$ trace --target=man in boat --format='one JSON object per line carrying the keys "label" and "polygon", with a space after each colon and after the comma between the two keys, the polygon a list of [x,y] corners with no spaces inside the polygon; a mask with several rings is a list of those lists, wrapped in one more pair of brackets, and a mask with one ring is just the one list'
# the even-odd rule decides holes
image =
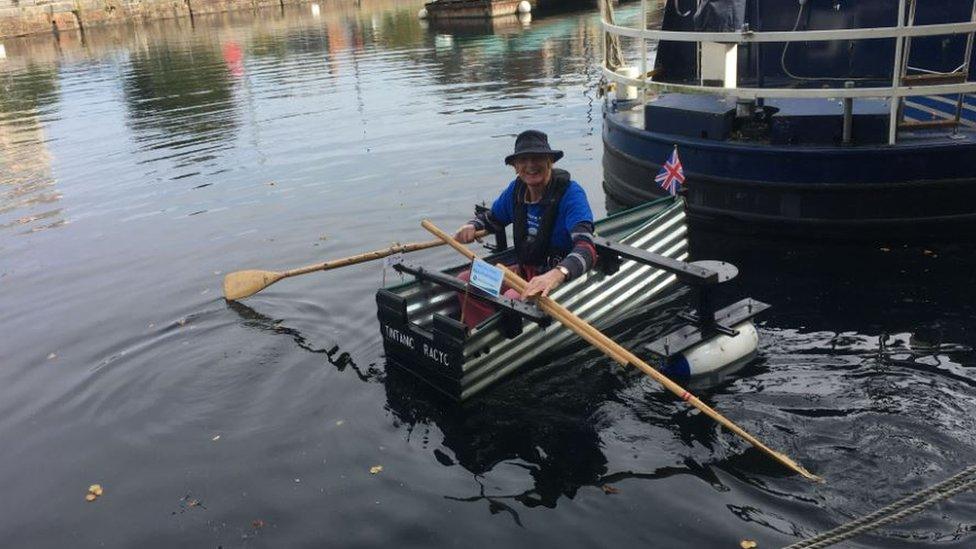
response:
{"label": "man in boat", "polygon": [[[547,294],[566,281],[581,276],[595,264],[597,256],[593,241],[593,216],[584,190],[566,171],[552,166],[563,156],[563,151],[551,149],[546,133],[528,129],[517,136],[513,153],[505,158],[505,163],[514,167],[516,177],[494,202],[491,209],[479,215],[458,229],[454,237],[464,244],[474,240],[476,231],[486,229],[497,231],[513,223],[514,243],[518,263],[509,266],[529,282],[521,296],[513,289],[503,287],[506,297],[523,299]],[[490,305],[474,298],[462,300],[464,322],[471,328],[495,312]],[[466,271],[459,276],[466,281],[470,273]]]}

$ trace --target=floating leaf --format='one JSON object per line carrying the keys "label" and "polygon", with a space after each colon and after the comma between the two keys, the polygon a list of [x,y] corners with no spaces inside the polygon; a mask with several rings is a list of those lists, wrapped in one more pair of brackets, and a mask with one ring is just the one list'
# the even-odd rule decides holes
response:
{"label": "floating leaf", "polygon": [[743,540],[739,542],[742,549],[753,549],[757,547],[758,547],[758,543],[752,540]]}
{"label": "floating leaf", "polygon": [[212,441],[216,441],[220,439],[221,437],[222,436],[218,434],[211,438]]}
{"label": "floating leaf", "polygon": [[613,486],[606,484],[605,484],[601,486],[601,488],[606,495],[615,494],[619,493],[619,489]]}
{"label": "floating leaf", "polygon": [[344,420],[337,420],[336,422],[336,426],[342,426],[344,424]]}
{"label": "floating leaf", "polygon": [[252,527],[256,529],[262,528],[266,525],[264,521],[260,519],[255,519],[257,520],[252,521]]}
{"label": "floating leaf", "polygon": [[101,485],[99,484],[94,484],[89,487],[88,492],[96,496],[101,496],[103,493],[103,489]]}
{"label": "floating leaf", "polygon": [[96,501],[94,500],[98,497],[91,493],[89,493],[85,495],[85,500],[89,502]]}
{"label": "floating leaf", "polygon": [[369,470],[371,474],[377,474],[384,470],[382,465],[376,465],[372,467]]}
{"label": "floating leaf", "polygon": [[48,360],[52,360],[56,358],[57,358],[57,354],[52,352],[47,357]]}

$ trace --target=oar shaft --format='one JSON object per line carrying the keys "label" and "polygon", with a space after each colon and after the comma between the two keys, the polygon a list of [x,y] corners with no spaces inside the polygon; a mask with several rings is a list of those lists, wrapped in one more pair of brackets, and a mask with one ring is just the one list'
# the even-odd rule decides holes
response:
{"label": "oar shaft", "polygon": [[[445,244],[441,239],[428,241],[403,244],[394,244],[387,248],[376,250],[338,259],[328,261],[290,270],[282,272],[283,278],[305,274],[318,271],[324,271],[379,259],[398,253],[406,253],[441,246]],[[485,231],[480,231],[476,235],[479,239],[489,233]]]}
{"label": "oar shaft", "polygon": [[[583,320],[580,324],[576,324],[571,329],[576,332],[587,341],[601,350],[611,358],[622,365],[626,365],[628,362],[627,358],[621,353],[614,349],[601,345],[595,334],[603,335]],[[504,271],[506,284],[520,292],[523,292],[528,283],[505,266],[501,264],[495,265]],[[550,310],[546,310],[543,305],[544,310],[562,324],[567,325],[573,323],[572,319],[565,315],[563,311],[557,308]]]}
{"label": "oar shaft", "polygon": [[[756,438],[712,408],[657,370],[589,324],[547,296],[539,296],[538,303],[542,309],[613,359],[623,365],[631,364],[656,380],[667,389],[707,415],[780,463],[809,479],[821,480],[785,455],[771,449]],[[470,259],[475,259],[476,255],[428,220],[424,220],[421,225],[426,229]],[[527,283],[518,275],[503,267],[506,281],[512,287],[521,291]]]}

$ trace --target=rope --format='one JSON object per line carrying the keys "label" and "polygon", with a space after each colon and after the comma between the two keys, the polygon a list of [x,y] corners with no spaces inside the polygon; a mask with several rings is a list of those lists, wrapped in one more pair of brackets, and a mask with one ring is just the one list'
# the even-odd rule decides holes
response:
{"label": "rope", "polygon": [[840,542],[860,534],[880,527],[920,511],[940,501],[976,487],[976,466],[971,466],[954,476],[940,483],[922,491],[908,496],[872,513],[829,531],[791,545],[783,549],[821,549]]}
{"label": "rope", "polygon": [[[620,39],[618,35],[610,33],[604,33],[604,45],[605,57],[604,61],[608,69],[615,70],[621,67],[624,63]],[[612,0],[602,0],[600,3],[602,17],[608,24],[616,24],[614,12],[612,4]]]}

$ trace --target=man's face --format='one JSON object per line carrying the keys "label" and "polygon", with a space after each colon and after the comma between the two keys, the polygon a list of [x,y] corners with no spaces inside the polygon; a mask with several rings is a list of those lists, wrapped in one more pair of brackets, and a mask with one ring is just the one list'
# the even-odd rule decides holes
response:
{"label": "man's face", "polygon": [[514,161],[516,173],[528,187],[540,187],[545,185],[548,181],[550,177],[553,163],[551,155],[539,154],[527,154],[516,157]]}

